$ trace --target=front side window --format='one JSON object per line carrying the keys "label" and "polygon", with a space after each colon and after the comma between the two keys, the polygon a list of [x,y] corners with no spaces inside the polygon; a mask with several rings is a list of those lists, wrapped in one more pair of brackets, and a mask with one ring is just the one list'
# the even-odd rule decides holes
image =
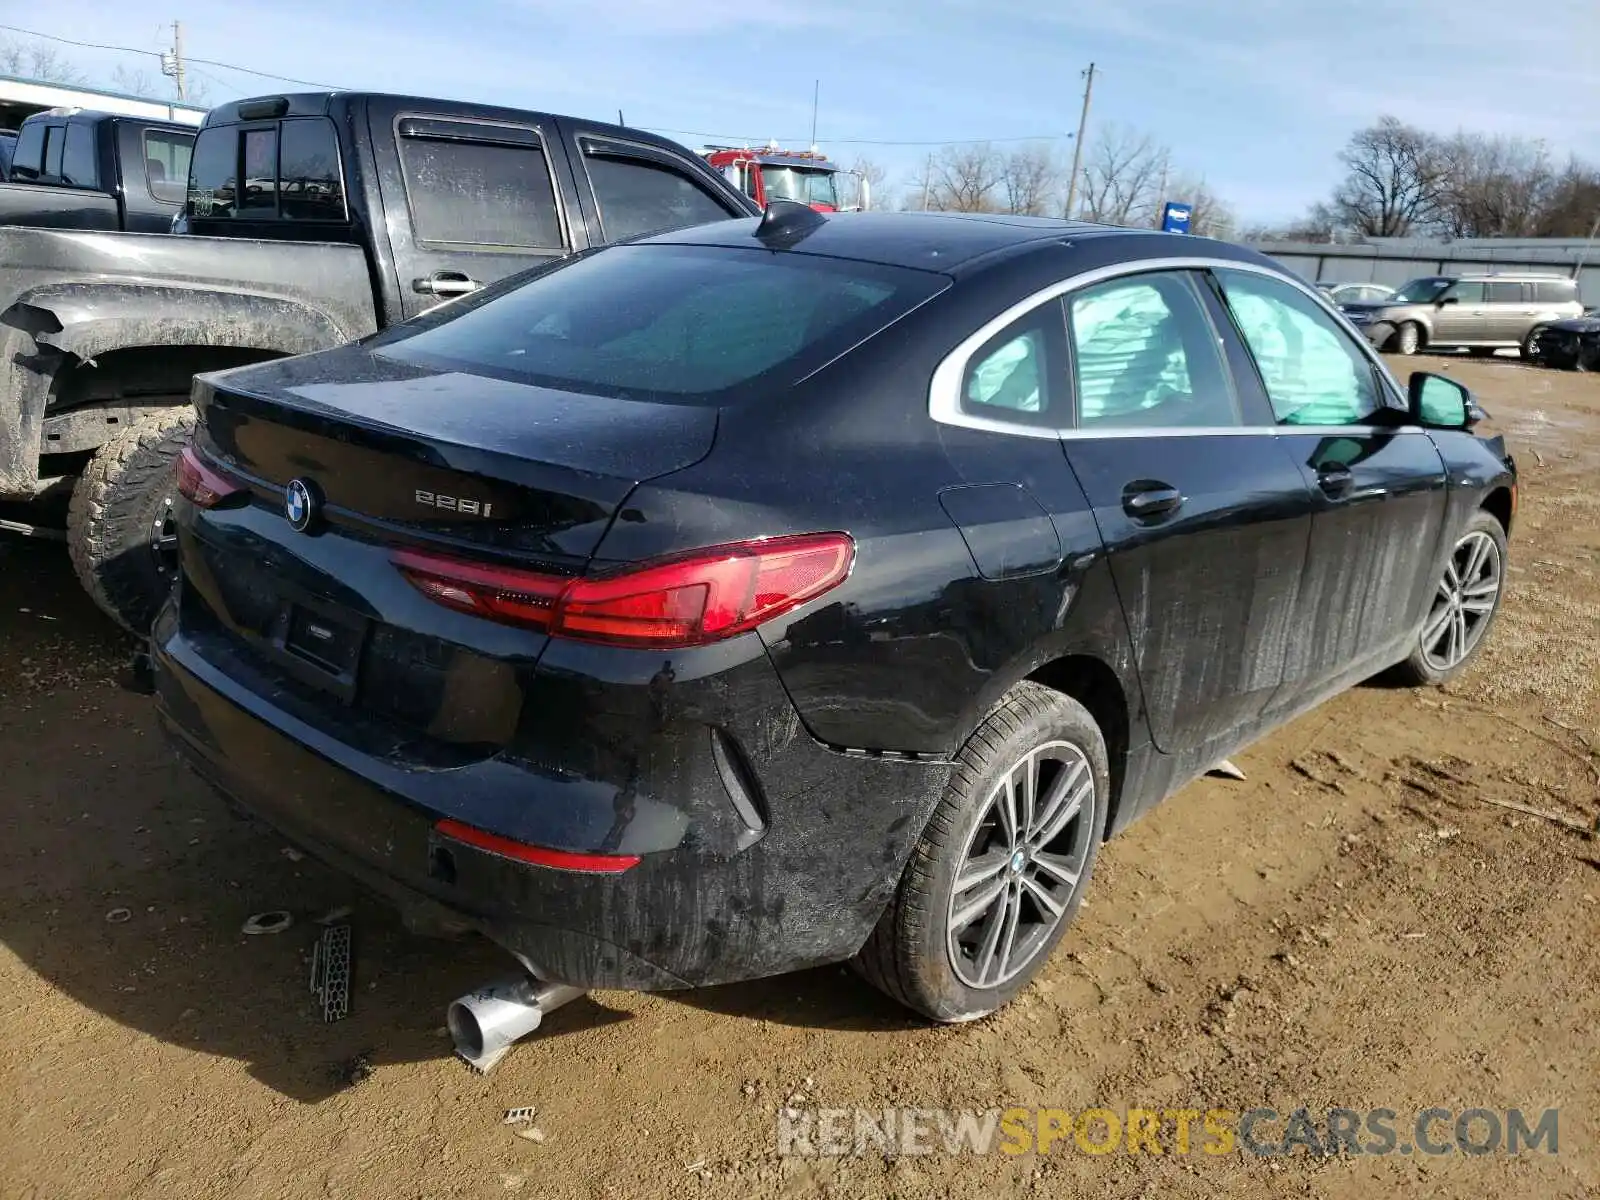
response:
{"label": "front side window", "polygon": [[1474,305],[1484,303],[1485,285],[1480,281],[1463,281],[1454,284],[1439,298],[1449,300],[1454,300],[1464,305]]}
{"label": "front side window", "polygon": [[662,164],[626,157],[592,152],[586,155],[586,166],[598,206],[604,238],[615,241],[640,234],[722,220],[732,215],[709,192],[681,173]]}
{"label": "front side window", "polygon": [[1019,319],[987,341],[969,359],[962,382],[961,403],[963,412],[986,418],[1022,424],[1052,426],[1066,424],[1065,402],[1056,381],[1065,377],[1058,362],[1061,321],[1059,301],[1051,301]]}
{"label": "front side window", "polygon": [[143,146],[147,187],[151,196],[158,201],[176,203],[184,200],[194,143],[194,137],[156,130],[145,130],[143,136]]}
{"label": "front side window", "polygon": [[1373,364],[1332,316],[1308,296],[1281,280],[1248,272],[1221,269],[1216,273],[1230,310],[1256,364],[1278,423],[1293,425],[1342,425],[1363,422],[1382,406]]}
{"label": "front side window", "polygon": [[1410,281],[1400,288],[1391,299],[1396,304],[1432,303],[1449,287],[1452,281],[1448,278],[1438,277],[1425,277]]}
{"label": "front side window", "polygon": [[941,290],[949,281],[940,274],[802,255],[776,255],[760,250],[646,244],[616,246],[567,260],[528,279],[439,310],[440,320],[400,327],[368,344],[383,356],[577,392],[667,402],[719,404],[749,397],[771,398]]}
{"label": "front side window", "polygon": [[1087,429],[1143,426],[1230,427],[1240,424],[1239,409],[1226,374],[1212,326],[1187,276],[1178,274],[1149,274],[1108,282],[1071,295],[1068,306],[1071,331],[1078,427]]}
{"label": "front side window", "polygon": [[497,142],[459,137],[401,136],[400,154],[417,239],[426,242],[535,249],[561,249],[565,244],[550,171],[542,144],[525,131],[516,130],[516,141]]}
{"label": "front side window", "polygon": [[75,187],[93,188],[98,186],[98,173],[95,141],[91,127],[81,123],[71,123],[66,128],[62,165],[62,182]]}

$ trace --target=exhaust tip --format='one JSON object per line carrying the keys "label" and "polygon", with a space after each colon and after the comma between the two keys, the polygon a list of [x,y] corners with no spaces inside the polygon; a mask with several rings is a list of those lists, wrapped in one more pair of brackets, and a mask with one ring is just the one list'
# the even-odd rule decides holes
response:
{"label": "exhaust tip", "polygon": [[456,999],[447,1008],[446,1025],[458,1057],[480,1073],[487,1073],[505,1057],[515,1042],[536,1030],[545,1014],[584,994],[584,989],[562,984],[548,983],[523,975],[494,982]]}

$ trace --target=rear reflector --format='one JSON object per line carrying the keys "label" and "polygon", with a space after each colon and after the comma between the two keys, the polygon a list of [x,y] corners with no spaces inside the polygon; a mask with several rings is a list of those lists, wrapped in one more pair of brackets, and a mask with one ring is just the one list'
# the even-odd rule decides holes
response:
{"label": "rear reflector", "polygon": [[640,863],[639,855],[585,854],[533,846],[481,830],[455,820],[442,820],[434,826],[435,832],[444,837],[509,858],[539,866],[589,873],[621,873]]}
{"label": "rear reflector", "polygon": [[243,491],[242,485],[226,476],[203,460],[192,446],[185,446],[179,456],[177,466],[177,487],[180,494],[201,508],[209,508]]}
{"label": "rear reflector", "polygon": [[496,621],[540,629],[553,637],[645,648],[676,648],[710,643],[744,633],[830,590],[849,576],[856,547],[847,533],[824,533],[766,539],[715,547],[590,577],[576,579],[511,568],[466,562],[414,551],[398,551],[393,560],[410,583],[439,604]]}

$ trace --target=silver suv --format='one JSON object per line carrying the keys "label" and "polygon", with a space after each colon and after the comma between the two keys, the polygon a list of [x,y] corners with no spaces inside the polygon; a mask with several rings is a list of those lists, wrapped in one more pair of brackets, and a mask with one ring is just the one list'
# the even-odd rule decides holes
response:
{"label": "silver suv", "polygon": [[1464,348],[1476,354],[1491,354],[1499,348],[1518,348],[1525,359],[1534,357],[1533,337],[1538,328],[1548,322],[1582,315],[1576,281],[1565,276],[1520,272],[1425,277],[1413,280],[1388,299],[1375,303],[1349,303],[1339,306],[1346,316],[1377,348],[1408,355],[1423,349]]}

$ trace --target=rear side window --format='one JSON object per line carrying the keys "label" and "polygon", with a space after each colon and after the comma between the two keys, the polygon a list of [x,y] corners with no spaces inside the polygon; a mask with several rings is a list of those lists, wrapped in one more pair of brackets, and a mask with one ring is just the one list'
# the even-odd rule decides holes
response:
{"label": "rear side window", "polygon": [[976,416],[1018,424],[1054,426],[1065,405],[1060,384],[1066,379],[1060,365],[1062,320],[1059,301],[1051,301],[1033,310],[994,336],[972,355],[965,370],[961,390],[962,411]]}
{"label": "rear side window", "polygon": [[176,203],[184,200],[194,141],[192,137],[154,130],[145,130],[143,136],[143,147],[147,185],[150,195],[158,201]]}
{"label": "rear side window", "polygon": [[19,133],[12,159],[11,174],[13,179],[21,181],[36,180],[40,172],[44,135],[43,123],[34,122],[23,126]]}
{"label": "rear side window", "polygon": [[797,381],[943,289],[947,278],[933,273],[818,257],[715,247],[648,245],[612,247],[563,262],[521,283],[442,309],[437,323],[398,327],[392,337],[382,335],[371,345],[385,356],[568,390],[637,399],[720,404],[751,395],[767,396]]}
{"label": "rear side window", "polygon": [[627,157],[589,153],[584,160],[598,205],[603,234],[609,241],[662,230],[701,224],[728,218],[730,212],[698,183],[665,165]]}
{"label": "rear side window", "polygon": [[233,216],[237,189],[237,168],[238,130],[237,126],[216,126],[201,130],[195,141],[188,183],[188,214],[193,217],[213,219]]}
{"label": "rear side window", "polygon": [[1543,304],[1555,304],[1573,302],[1577,301],[1577,291],[1575,283],[1570,280],[1541,280],[1533,284],[1536,301]]}
{"label": "rear side window", "polygon": [[1216,274],[1237,325],[1255,361],[1278,423],[1296,425],[1341,425],[1362,422],[1382,406],[1372,364],[1335,319],[1308,296],[1281,280],[1242,271],[1219,270]]}
{"label": "rear side window", "polygon": [[77,187],[92,188],[99,186],[96,147],[92,127],[81,123],[73,123],[66,126],[62,165],[62,179],[64,183]]}
{"label": "rear side window", "polygon": [[[425,242],[560,250],[564,242],[550,171],[542,143],[532,131],[508,129],[506,140],[475,140],[458,135],[426,136],[433,122],[402,121],[400,156],[417,239]],[[420,131],[407,136],[408,128]]]}
{"label": "rear side window", "polygon": [[1198,297],[1185,276],[1173,274],[1152,274],[1100,284],[1071,296],[1069,307],[1079,428],[1152,427],[1230,427],[1240,424],[1239,412],[1218,351],[1217,340]]}
{"label": "rear side window", "polygon": [[1525,301],[1524,289],[1526,285],[1519,282],[1491,282],[1487,284],[1486,295],[1487,301],[1491,303],[1517,304]]}
{"label": "rear side window", "polygon": [[279,147],[280,217],[294,220],[344,220],[345,202],[337,141],[332,123],[322,118],[284,120],[281,125]]}

